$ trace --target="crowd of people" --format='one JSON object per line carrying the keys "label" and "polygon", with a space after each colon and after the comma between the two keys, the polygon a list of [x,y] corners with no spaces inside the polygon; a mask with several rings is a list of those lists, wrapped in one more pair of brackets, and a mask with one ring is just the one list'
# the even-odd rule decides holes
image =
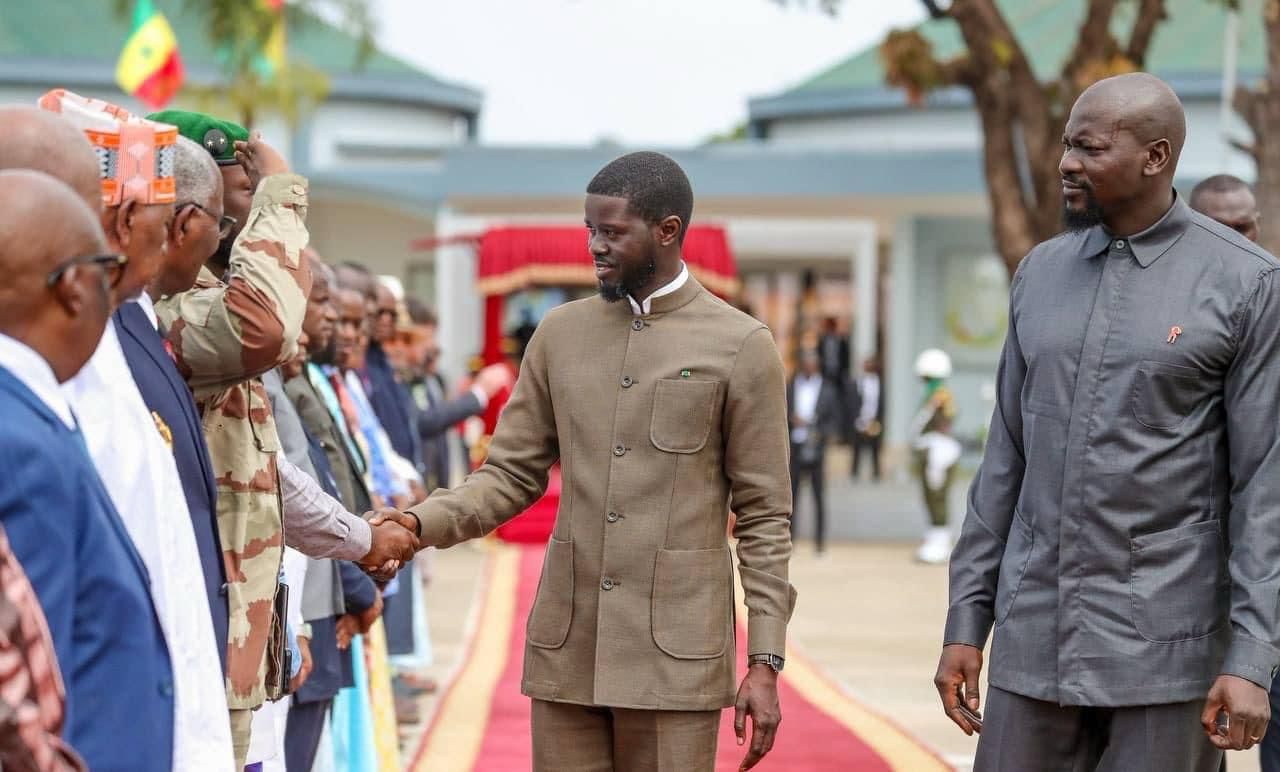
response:
{"label": "crowd of people", "polygon": [[[527,625],[522,692],[530,698],[533,769],[713,769],[721,710],[731,707],[744,771],[770,753],[781,721],[777,682],[797,593],[789,580],[791,499],[806,478],[819,493],[827,428],[854,414],[859,433],[879,436],[879,410],[849,410],[847,351],[821,341],[788,384],[769,329],[705,291],[682,260],[682,242],[693,212],[693,188],[676,162],[658,153],[630,153],[607,164],[587,185],[583,213],[600,295],[551,309],[530,337],[519,369],[485,368],[454,398],[436,370],[435,321],[429,310],[355,261],[330,265],[307,244],[307,183],[255,132],[208,115],[173,110],[140,118],[106,102],[55,89],[34,107],[0,106],[0,469],[0,768],[20,770],[398,770],[396,719],[408,719],[430,652],[420,551],[484,536],[537,501],[560,463],[562,499]],[[1280,314],[1276,258],[1257,246],[1257,208],[1239,180],[1215,176],[1182,200],[1172,185],[1187,129],[1178,97],[1157,77],[1129,73],[1086,89],[1068,116],[1061,167],[1067,231],[1033,249],[1014,275],[991,428],[950,565],[950,603],[935,683],[945,712],[965,733],[980,732],[975,769],[1219,770],[1225,750],[1264,745],[1264,766],[1280,761],[1280,732],[1269,732],[1268,690],[1280,666],[1280,531],[1276,531]],[[945,528],[947,495],[959,454],[946,353],[929,350],[915,364],[925,395],[911,434],[934,531]],[[511,394],[479,466],[459,484],[445,431],[509,388]],[[746,675],[738,682],[733,547],[746,612]],[[950,532],[924,545],[922,560],[945,560]],[[990,637],[989,693],[978,693]],[[878,378],[857,385],[878,400]]]}
{"label": "crowd of people", "polygon": [[448,427],[480,411],[515,378],[507,365],[486,368],[454,398],[436,370],[435,320],[430,310],[355,261],[330,266],[307,244],[308,185],[263,138],[232,122],[182,110],[137,117],[107,102],[55,89],[33,106],[0,106],[8,141],[0,152],[0,271],[0,453],[6,473],[0,481],[0,681],[0,766],[7,770],[399,770],[397,721],[415,721],[413,696],[435,687],[423,674],[431,655],[421,588],[428,569],[402,512],[451,479]]}

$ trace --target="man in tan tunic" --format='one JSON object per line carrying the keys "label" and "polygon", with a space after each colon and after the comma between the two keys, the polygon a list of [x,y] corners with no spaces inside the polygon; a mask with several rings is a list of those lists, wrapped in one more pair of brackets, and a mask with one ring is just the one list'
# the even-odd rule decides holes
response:
{"label": "man in tan tunic", "polygon": [[[522,692],[531,697],[534,770],[713,770],[720,709],[735,704],[739,745],[745,742],[745,716],[752,717],[751,743],[741,768],[751,768],[771,748],[780,715],[775,685],[796,593],[788,582],[790,496],[784,372],[768,328],[711,295],[690,276],[681,258],[681,243],[692,213],[692,192],[686,175],[671,159],[656,153],[636,153],[614,160],[586,188],[586,224],[601,295],[549,311],[529,344],[516,387],[496,429],[485,464],[454,490],[439,490],[409,513],[418,518],[422,545],[446,547],[484,535],[524,510],[543,493],[551,464],[562,463],[563,493],[528,627]],[[749,669],[735,697],[734,565],[725,533],[731,509],[747,608]]]}

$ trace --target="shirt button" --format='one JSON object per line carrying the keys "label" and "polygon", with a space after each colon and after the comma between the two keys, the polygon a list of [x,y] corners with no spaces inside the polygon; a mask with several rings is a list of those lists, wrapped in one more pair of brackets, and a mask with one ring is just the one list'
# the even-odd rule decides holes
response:
{"label": "shirt button", "polygon": [[619,515],[615,512],[609,512],[606,516],[606,520],[611,523],[617,522],[619,519]]}
{"label": "shirt button", "polygon": [[173,696],[173,688],[172,684],[165,682],[159,683],[158,690],[160,695],[167,698]]}
{"label": "shirt button", "polygon": [[1121,239],[1114,242],[1114,248],[1118,250],[1123,250],[1126,248],[1126,244],[1125,240]]}
{"label": "shirt button", "polygon": [[635,319],[632,323],[632,329],[636,331],[642,330],[644,326],[644,322],[639,319]]}
{"label": "shirt button", "polygon": [[623,456],[626,452],[626,448],[621,445],[616,445],[613,450],[613,454],[617,457]]}
{"label": "shirt button", "polygon": [[609,591],[613,589],[615,585],[614,581],[606,578],[601,582],[601,588],[606,591]]}
{"label": "shirt button", "polygon": [[624,388],[630,388],[634,383],[633,379],[629,376],[624,376],[621,380],[621,386]]}

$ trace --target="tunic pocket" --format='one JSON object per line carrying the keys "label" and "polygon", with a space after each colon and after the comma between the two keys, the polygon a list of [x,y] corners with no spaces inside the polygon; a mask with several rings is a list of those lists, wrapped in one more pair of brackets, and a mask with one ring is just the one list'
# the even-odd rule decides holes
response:
{"label": "tunic pocket", "polygon": [[1195,368],[1145,359],[1139,364],[1133,390],[1132,403],[1135,416],[1142,425],[1154,429],[1174,429],[1181,423],[1200,400],[1205,388],[1206,376]]}
{"label": "tunic pocket", "polygon": [[696,453],[705,446],[710,433],[716,393],[720,384],[715,381],[681,379],[659,379],[656,384],[651,419],[651,442],[658,449],[666,452],[688,454]]}
{"label": "tunic pocket", "polygon": [[1226,558],[1219,521],[1212,520],[1155,533],[1136,536],[1130,539],[1131,555],[1130,591],[1135,629],[1146,641],[1159,643],[1175,642],[1208,636],[1217,631],[1225,621],[1229,588],[1226,571]]}
{"label": "tunic pocket", "polygon": [[999,626],[1006,620],[1012,609],[1026,572],[1034,546],[1034,529],[1025,522],[1019,511],[1015,510],[1012,520],[1000,568],[995,601],[995,625]]}
{"label": "tunic pocket", "polygon": [[662,651],[677,659],[711,659],[723,655],[728,645],[732,623],[732,567],[728,549],[723,547],[707,550],[659,550],[657,554],[652,597],[652,624],[654,641]]}
{"label": "tunic pocket", "polygon": [[564,541],[551,537],[548,541],[543,567],[533,607],[530,614],[526,629],[527,640],[533,647],[554,649],[563,646],[567,638],[573,613],[574,578],[573,541]]}

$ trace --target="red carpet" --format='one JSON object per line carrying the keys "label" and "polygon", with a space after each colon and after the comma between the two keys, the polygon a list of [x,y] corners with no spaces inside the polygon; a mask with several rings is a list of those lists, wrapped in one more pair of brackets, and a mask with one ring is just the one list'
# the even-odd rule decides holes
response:
{"label": "red carpet", "polygon": [[[482,662],[474,656],[461,668],[427,731],[412,769],[489,772],[513,772],[530,769],[529,700],[519,693],[524,641],[524,626],[540,574],[543,548],[526,544],[519,547],[502,547],[495,551],[497,568],[490,573],[489,603],[502,603],[492,594],[514,591],[514,604],[507,598],[503,609],[511,618],[505,632],[505,646],[489,645],[491,654],[505,651],[505,662]],[[784,720],[772,752],[755,769],[763,770],[806,772],[863,770],[870,772],[945,770],[945,765],[901,731],[851,701],[823,679],[812,666],[792,654],[780,682],[780,699]],[[733,711],[723,712],[717,759],[717,772],[736,771],[746,749],[737,747],[732,725]],[[501,670],[492,686],[487,709],[464,710],[456,691],[467,689],[467,702],[474,702],[480,669]],[[739,662],[745,661],[745,632],[738,630]],[[868,742],[851,730],[850,724],[865,726]],[[482,614],[477,637],[485,636],[486,614]],[[467,734],[477,735],[473,748],[467,748]],[[463,725],[481,721],[481,731]],[[814,703],[804,692],[813,695],[824,707]],[[489,623],[489,632],[500,625]],[[793,666],[799,672],[789,678]]]}

